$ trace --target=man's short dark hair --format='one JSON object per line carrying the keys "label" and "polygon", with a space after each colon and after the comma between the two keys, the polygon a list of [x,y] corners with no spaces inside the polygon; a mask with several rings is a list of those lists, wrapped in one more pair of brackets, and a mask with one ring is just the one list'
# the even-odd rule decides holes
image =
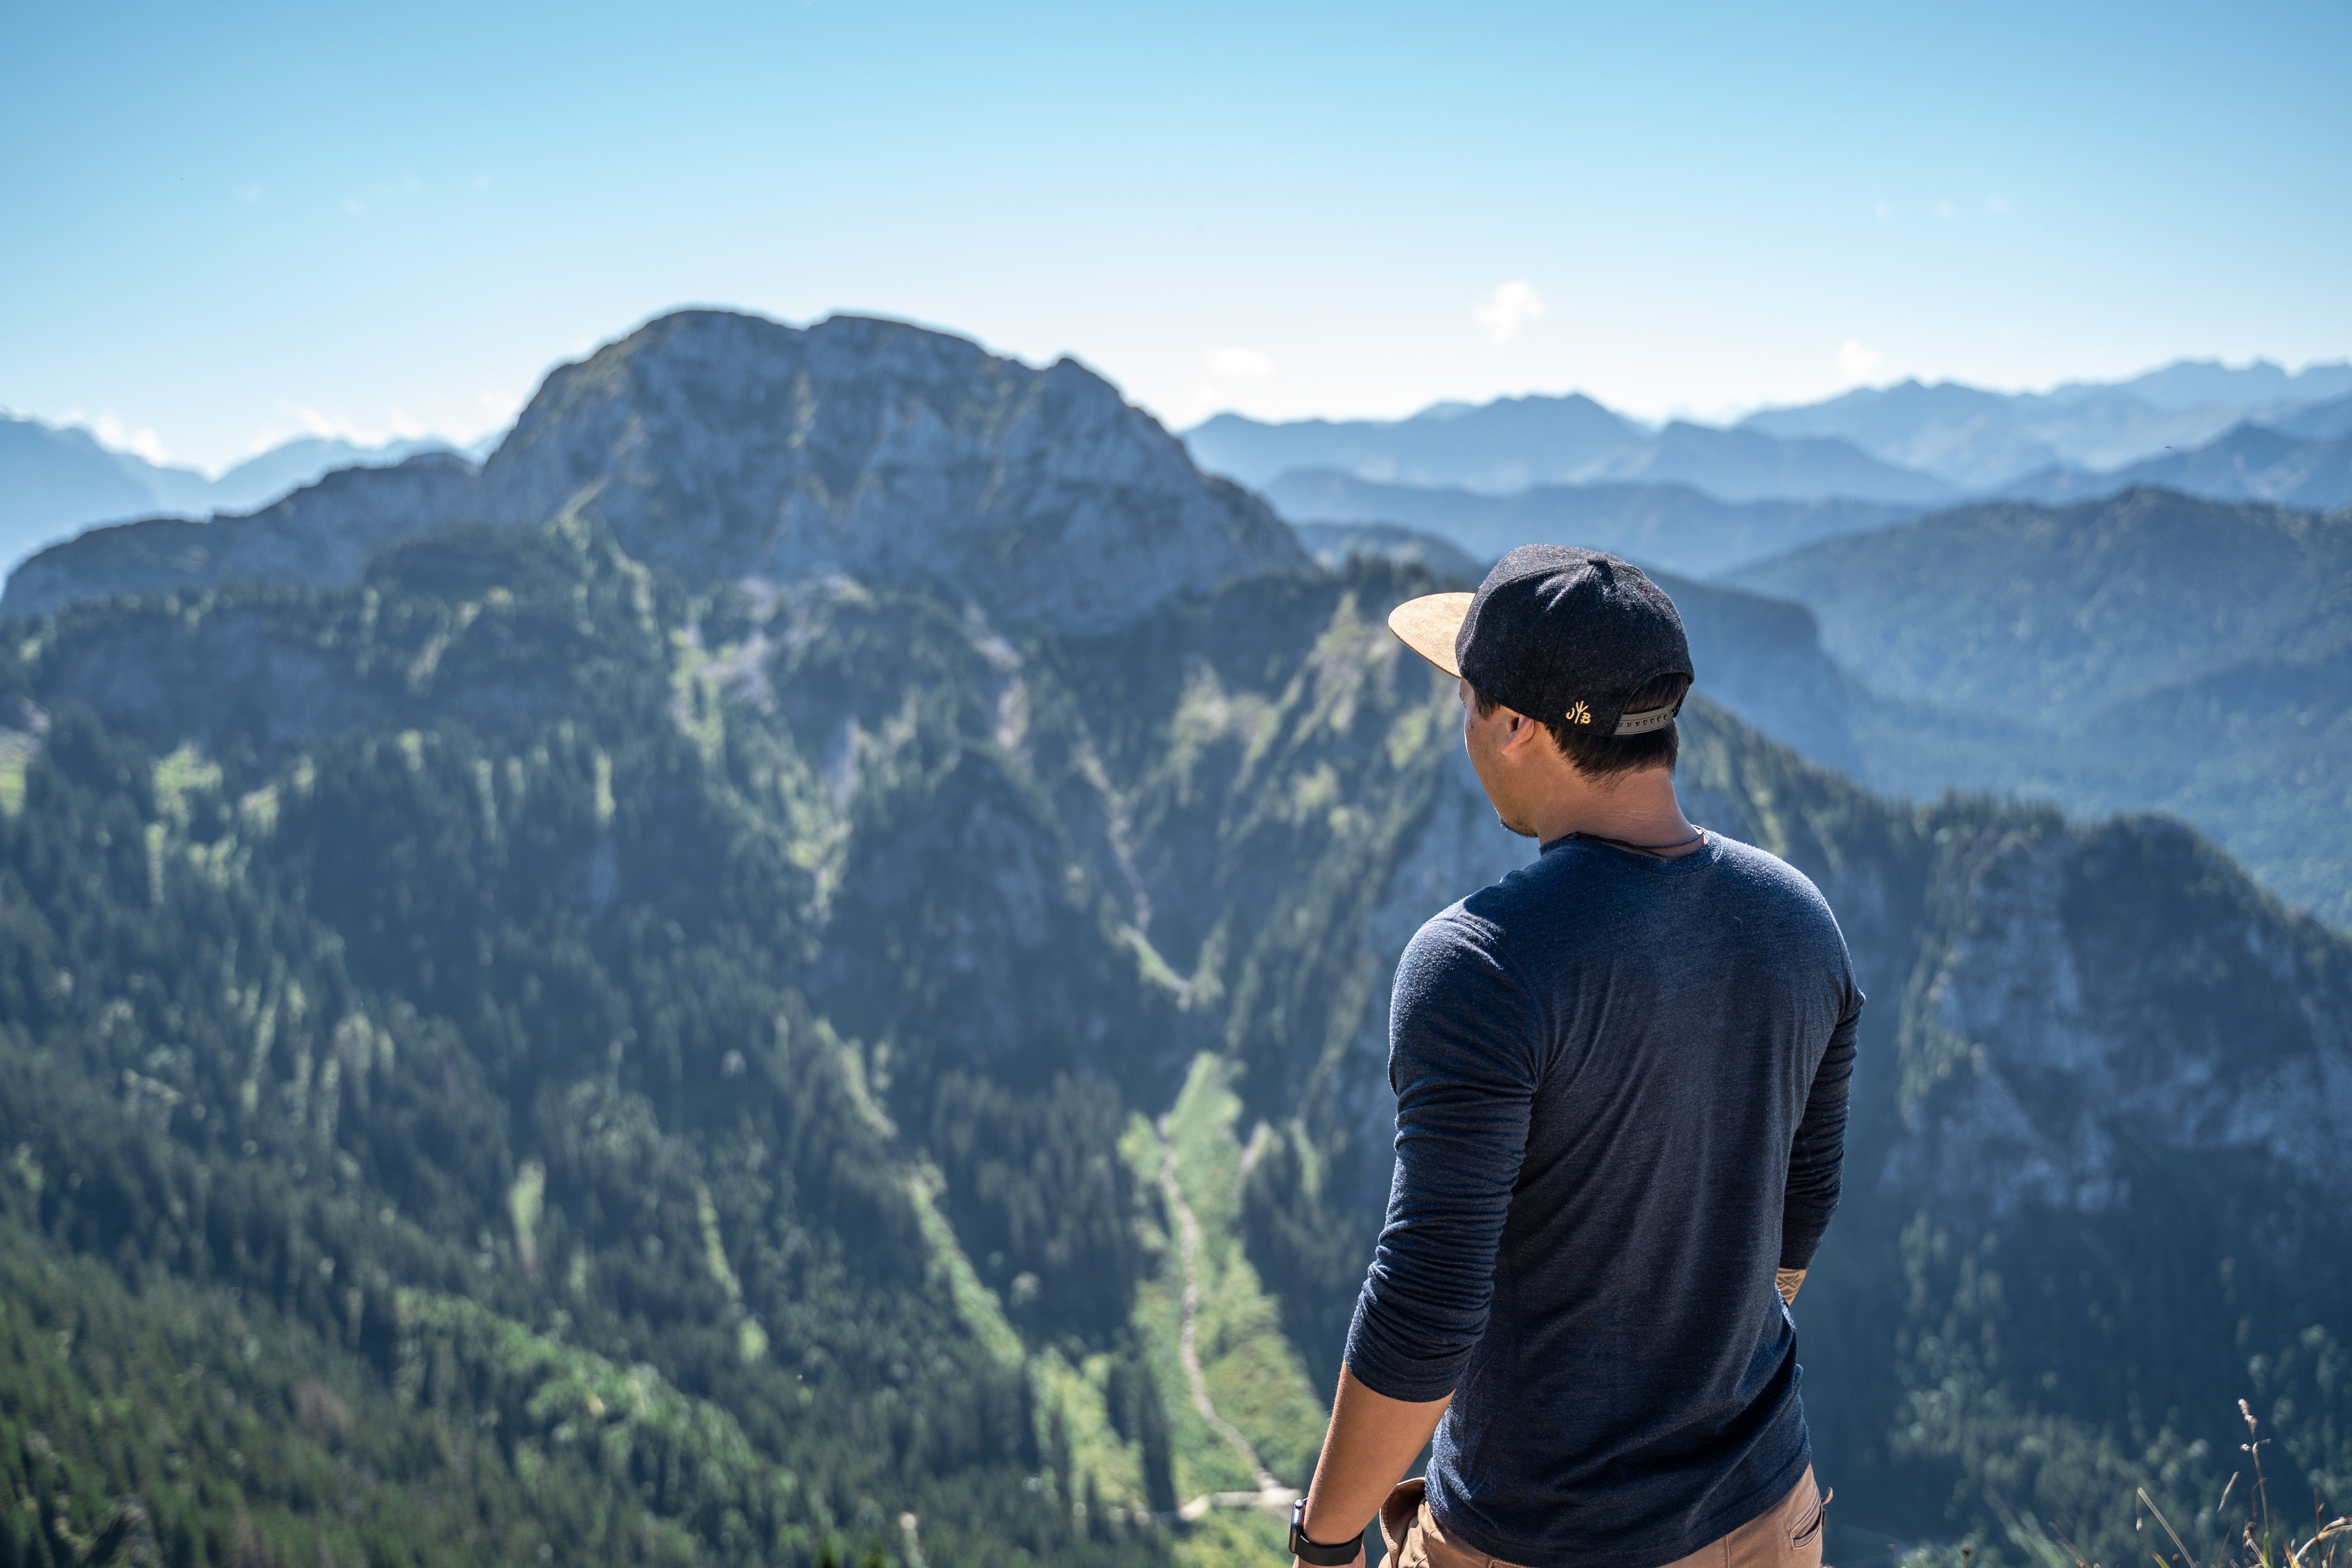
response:
{"label": "man's short dark hair", "polygon": [[[1679,756],[1678,721],[1670,721],[1662,728],[1641,735],[1621,737],[1598,733],[1593,727],[1554,721],[1545,724],[1559,750],[1584,777],[1599,779],[1660,766],[1672,771]],[[1624,707],[1627,713],[1639,713],[1677,704],[1692,683],[1689,676],[1671,674],[1655,678],[1636,689]],[[1489,717],[1500,704],[1472,689],[1479,717]]]}

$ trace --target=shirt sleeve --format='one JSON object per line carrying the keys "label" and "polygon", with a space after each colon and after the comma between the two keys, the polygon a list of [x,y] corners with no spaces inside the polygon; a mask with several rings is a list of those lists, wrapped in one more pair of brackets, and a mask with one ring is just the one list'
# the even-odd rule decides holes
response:
{"label": "shirt sleeve", "polygon": [[1849,981],[1846,1004],[1819,1066],[1792,1147],[1783,1204],[1780,1269],[1808,1268],[1841,1196],[1843,1145],[1859,1018],[1865,998]]}
{"label": "shirt sleeve", "polygon": [[1391,1006],[1390,1078],[1397,1097],[1396,1163],[1387,1216],[1349,1332],[1345,1363],[1356,1378],[1378,1394],[1415,1403],[1434,1400],[1452,1393],[1486,1324],[1496,1253],[1523,1157],[1545,1037],[1541,1016],[1528,991],[1469,920],[1444,914],[1423,928],[1400,962]]}

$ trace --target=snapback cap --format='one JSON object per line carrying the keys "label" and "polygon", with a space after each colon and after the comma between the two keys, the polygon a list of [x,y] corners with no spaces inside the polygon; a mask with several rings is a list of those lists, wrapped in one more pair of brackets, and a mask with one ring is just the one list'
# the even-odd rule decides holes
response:
{"label": "snapback cap", "polygon": [[1479,695],[1531,717],[1622,737],[1651,732],[1672,723],[1682,703],[1628,715],[1625,706],[1636,691],[1663,675],[1694,676],[1684,628],[1671,599],[1636,566],[1612,554],[1570,546],[1531,544],[1516,548],[1497,562],[1475,593],[1444,593],[1410,600],[1390,613],[1390,628],[1409,647],[1450,675],[1466,678]]}

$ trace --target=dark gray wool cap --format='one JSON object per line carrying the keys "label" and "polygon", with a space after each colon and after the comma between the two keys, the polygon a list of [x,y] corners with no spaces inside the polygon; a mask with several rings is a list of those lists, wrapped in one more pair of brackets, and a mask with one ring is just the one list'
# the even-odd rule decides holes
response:
{"label": "dark gray wool cap", "polygon": [[1645,684],[1665,675],[1695,677],[1683,625],[1671,599],[1638,568],[1613,554],[1569,546],[1533,543],[1514,549],[1499,560],[1475,594],[1454,640],[1459,670],[1482,697],[1545,721],[1591,726],[1597,734],[1636,734],[1664,727],[1681,705],[1636,716],[1631,726],[1622,723],[1629,699]]}

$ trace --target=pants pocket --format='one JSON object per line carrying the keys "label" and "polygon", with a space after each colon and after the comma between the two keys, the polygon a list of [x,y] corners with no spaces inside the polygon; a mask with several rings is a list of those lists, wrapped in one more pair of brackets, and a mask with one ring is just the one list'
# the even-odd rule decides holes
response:
{"label": "pants pocket", "polygon": [[1806,1562],[1820,1563],[1826,1521],[1826,1510],[1835,1492],[1822,1493],[1809,1473],[1800,1495],[1810,1494],[1810,1498],[1793,1510],[1788,1537],[1790,1549]]}
{"label": "pants pocket", "polygon": [[1402,1565],[1406,1560],[1402,1553],[1407,1539],[1418,1516],[1425,1493],[1425,1481],[1419,1477],[1399,1482],[1381,1509],[1378,1522],[1391,1565]]}

